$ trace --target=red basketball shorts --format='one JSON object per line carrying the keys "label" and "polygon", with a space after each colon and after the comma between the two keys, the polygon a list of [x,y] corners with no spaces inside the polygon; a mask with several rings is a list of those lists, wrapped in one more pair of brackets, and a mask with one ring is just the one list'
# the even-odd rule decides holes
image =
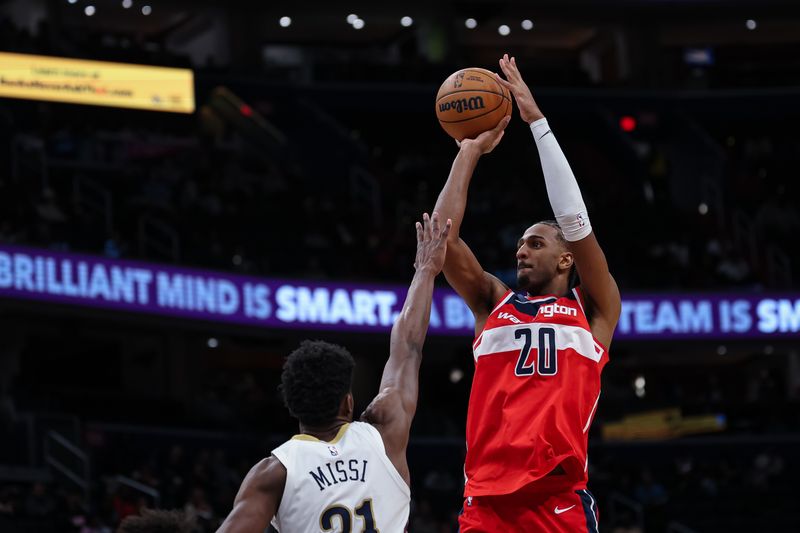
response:
{"label": "red basketball shorts", "polygon": [[584,489],[559,492],[551,494],[525,494],[517,493],[499,496],[479,496],[466,498],[459,519],[459,533],[505,533],[516,532],[571,533],[581,532],[598,533],[599,516],[596,501],[589,491]]}

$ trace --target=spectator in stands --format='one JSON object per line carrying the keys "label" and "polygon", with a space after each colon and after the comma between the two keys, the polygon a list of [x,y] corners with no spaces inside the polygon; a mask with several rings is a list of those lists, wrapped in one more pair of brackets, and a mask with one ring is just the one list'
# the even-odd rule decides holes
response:
{"label": "spectator in stands", "polygon": [[144,509],[140,515],[132,515],[123,520],[116,533],[192,533],[196,523],[189,517],[182,512],[174,510],[173,511]]}
{"label": "spectator in stands", "polygon": [[636,499],[646,507],[659,506],[664,505],[667,500],[667,493],[665,487],[654,479],[652,472],[648,469],[642,470],[641,478],[634,491]]}
{"label": "spectator in stands", "polygon": [[18,515],[19,499],[19,490],[13,486],[0,486],[0,525],[3,531],[13,531],[16,529],[6,529],[6,527],[11,528],[15,522]]}
{"label": "spectator in stands", "polygon": [[767,450],[758,454],[754,459],[749,478],[750,483],[758,490],[765,491],[769,489],[774,478],[780,477],[784,470],[785,463],[783,458],[779,455]]}
{"label": "spectator in stands", "polygon": [[218,525],[215,511],[208,502],[206,491],[200,486],[196,486],[192,491],[190,498],[184,507],[184,511],[189,519],[195,522],[200,532],[210,532],[215,530]]}
{"label": "spectator in stands", "polygon": [[138,513],[137,502],[131,490],[126,486],[120,485],[112,498],[112,506],[115,516],[117,522],[123,520],[128,516]]}
{"label": "spectator in stands", "polygon": [[173,445],[169,452],[166,465],[163,471],[164,487],[163,501],[169,507],[176,507],[185,501],[186,491],[186,485],[188,481],[188,472],[187,461],[183,447],[179,445]]}
{"label": "spectator in stands", "polygon": [[44,517],[49,516],[55,511],[56,505],[54,498],[49,493],[47,486],[41,482],[35,482],[25,501],[25,514],[31,517]]}
{"label": "spectator in stands", "polygon": [[437,533],[438,530],[436,522],[433,516],[431,504],[427,499],[424,499],[415,503],[417,503],[412,513],[414,517],[410,529],[415,533]]}

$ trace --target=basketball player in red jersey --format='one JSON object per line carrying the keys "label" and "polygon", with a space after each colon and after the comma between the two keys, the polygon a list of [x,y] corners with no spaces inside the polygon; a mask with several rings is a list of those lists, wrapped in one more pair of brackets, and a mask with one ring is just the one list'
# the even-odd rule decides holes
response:
{"label": "basketball player in red jersey", "polygon": [[496,80],[514,95],[521,118],[529,125],[539,152],[549,200],[557,221],[538,222],[527,229],[519,240],[516,254],[519,294],[485,271],[459,235],[470,181],[479,158],[498,145],[509,119],[472,140],[464,140],[434,210],[453,221],[444,269],[447,280],[474,313],[476,337],[473,346],[475,369],[468,411],[465,500],[459,523],[461,532],[555,532],[598,531],[598,510],[593,496],[587,491],[588,431],[599,400],[601,371],[608,359],[608,351],[622,306],[619,291],[592,228],[576,179],[547,122],[519,72],[514,59],[506,55],[499,61],[506,80],[495,74]]}

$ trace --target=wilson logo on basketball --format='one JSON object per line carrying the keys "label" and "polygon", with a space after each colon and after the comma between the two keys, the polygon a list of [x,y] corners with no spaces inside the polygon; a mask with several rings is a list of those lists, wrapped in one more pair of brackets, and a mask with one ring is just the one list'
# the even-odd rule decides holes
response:
{"label": "wilson logo on basketball", "polygon": [[479,96],[459,99],[441,103],[439,105],[439,111],[442,112],[454,110],[458,113],[465,111],[470,111],[485,108],[484,99]]}

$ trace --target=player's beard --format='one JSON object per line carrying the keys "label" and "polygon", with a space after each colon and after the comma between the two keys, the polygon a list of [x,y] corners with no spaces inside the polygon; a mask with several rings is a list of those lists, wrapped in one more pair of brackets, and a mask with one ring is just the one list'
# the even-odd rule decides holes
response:
{"label": "player's beard", "polygon": [[528,294],[535,295],[539,294],[541,292],[543,285],[547,283],[547,272],[540,270],[536,267],[531,266],[525,269],[521,272],[517,271],[517,286],[518,290],[527,292]]}
{"label": "player's beard", "polygon": [[517,288],[524,291],[528,291],[530,286],[532,282],[531,275],[530,271],[526,272],[517,272]]}

